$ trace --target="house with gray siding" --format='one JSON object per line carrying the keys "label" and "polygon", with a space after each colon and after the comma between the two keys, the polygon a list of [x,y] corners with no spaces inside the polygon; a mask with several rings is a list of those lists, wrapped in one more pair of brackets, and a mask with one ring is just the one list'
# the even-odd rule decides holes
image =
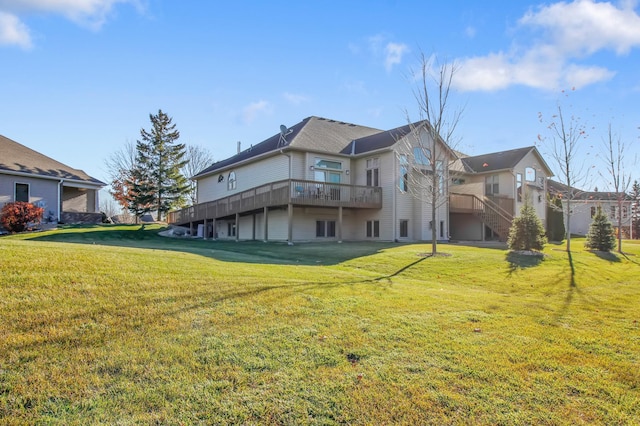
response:
{"label": "house with gray siding", "polygon": [[44,209],[44,219],[56,222],[69,223],[98,223],[102,220],[98,205],[98,192],[106,184],[88,175],[82,170],[75,169],[25,146],[4,136],[0,135],[0,209],[5,203],[20,201],[29,202]]}

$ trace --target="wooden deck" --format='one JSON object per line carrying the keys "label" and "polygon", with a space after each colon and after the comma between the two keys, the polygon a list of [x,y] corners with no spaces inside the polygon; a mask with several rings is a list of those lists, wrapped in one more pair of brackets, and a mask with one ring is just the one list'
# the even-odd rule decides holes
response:
{"label": "wooden deck", "polygon": [[182,225],[208,220],[223,218],[239,213],[248,212],[264,208],[288,205],[303,206],[332,207],[378,209],[382,207],[382,188],[376,187],[325,183],[321,182],[302,180],[284,180],[264,185],[214,201],[202,203],[176,211],[169,212],[168,219],[169,224]]}

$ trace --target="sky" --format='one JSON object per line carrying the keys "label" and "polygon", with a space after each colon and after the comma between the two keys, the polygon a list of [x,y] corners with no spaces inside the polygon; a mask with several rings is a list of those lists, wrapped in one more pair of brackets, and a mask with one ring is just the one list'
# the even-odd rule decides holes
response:
{"label": "sky", "polygon": [[[606,174],[600,153],[609,126],[626,146],[628,166],[634,178],[640,180],[640,171],[634,160],[640,153],[640,6],[637,0],[603,1],[407,1],[300,1],[88,0],[0,0],[0,134],[108,183],[107,158],[140,137],[141,128],[150,129],[150,115],[162,110],[173,119],[184,143],[208,148],[218,161],[236,154],[238,140],[245,149],[278,133],[281,125],[291,126],[312,115],[387,130],[420,118],[414,93],[421,81],[415,74],[422,56],[456,66],[448,111],[463,111],[455,131],[455,148],[472,156],[538,144],[543,156],[549,149],[548,125],[559,107],[586,127],[585,139],[580,142],[581,163],[592,169],[593,185],[607,186]],[[550,167],[557,170],[556,164],[547,156]]]}

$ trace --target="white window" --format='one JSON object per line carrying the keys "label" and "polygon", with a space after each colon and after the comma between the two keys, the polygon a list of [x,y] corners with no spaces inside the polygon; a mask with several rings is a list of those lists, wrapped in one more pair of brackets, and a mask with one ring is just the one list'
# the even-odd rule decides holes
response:
{"label": "white window", "polygon": [[420,165],[430,165],[431,152],[428,148],[424,147],[414,147],[413,151],[415,164]]}
{"label": "white window", "polygon": [[342,163],[338,161],[329,160],[318,158],[316,158],[314,165],[314,180],[319,182],[336,183],[341,183]]}
{"label": "white window", "polygon": [[407,238],[408,236],[408,227],[409,221],[404,219],[402,220],[400,220],[399,225],[400,237],[403,238]]}
{"label": "white window", "polygon": [[379,222],[378,220],[374,220],[372,221],[367,221],[366,224],[366,237],[369,238],[378,238],[379,236]]}
{"label": "white window", "polygon": [[404,192],[408,192],[408,161],[406,155],[402,154],[399,158],[400,167],[399,186],[400,190]]}
{"label": "white window", "polygon": [[15,183],[15,195],[14,200],[17,202],[29,202],[30,197],[29,196],[29,184],[21,183]]}
{"label": "white window", "polygon": [[236,175],[234,171],[231,171],[228,176],[228,190],[235,190],[237,186]]}
{"label": "white window", "polygon": [[518,202],[522,202],[522,174],[517,172],[516,177],[516,190],[517,200]]}
{"label": "white window", "polygon": [[525,180],[528,182],[535,182],[536,180],[536,173],[535,169],[530,167],[526,167],[525,170]]}
{"label": "white window", "polygon": [[335,237],[336,233],[336,222],[331,220],[317,220],[316,223],[316,237]]}
{"label": "white window", "polygon": [[487,176],[485,179],[485,195],[492,195],[499,194],[499,175],[490,175],[492,176]]}
{"label": "white window", "polygon": [[379,186],[379,159],[377,158],[366,159],[366,186]]}

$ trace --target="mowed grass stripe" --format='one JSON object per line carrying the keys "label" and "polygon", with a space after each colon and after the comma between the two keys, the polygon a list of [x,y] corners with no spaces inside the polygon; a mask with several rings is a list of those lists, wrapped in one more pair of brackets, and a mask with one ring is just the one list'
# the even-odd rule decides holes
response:
{"label": "mowed grass stripe", "polygon": [[640,245],[625,241],[626,256],[604,256],[582,250],[579,241],[574,240],[573,273],[563,246],[549,246],[540,262],[495,249],[440,244],[439,249],[447,256],[425,257],[430,245],[366,244],[278,244],[169,240],[157,236],[158,227],[120,227],[70,228],[46,233],[16,235],[0,239],[0,422],[8,424],[41,423],[295,424],[590,423],[613,424],[637,423],[640,416],[638,357],[640,350],[639,265]]}

